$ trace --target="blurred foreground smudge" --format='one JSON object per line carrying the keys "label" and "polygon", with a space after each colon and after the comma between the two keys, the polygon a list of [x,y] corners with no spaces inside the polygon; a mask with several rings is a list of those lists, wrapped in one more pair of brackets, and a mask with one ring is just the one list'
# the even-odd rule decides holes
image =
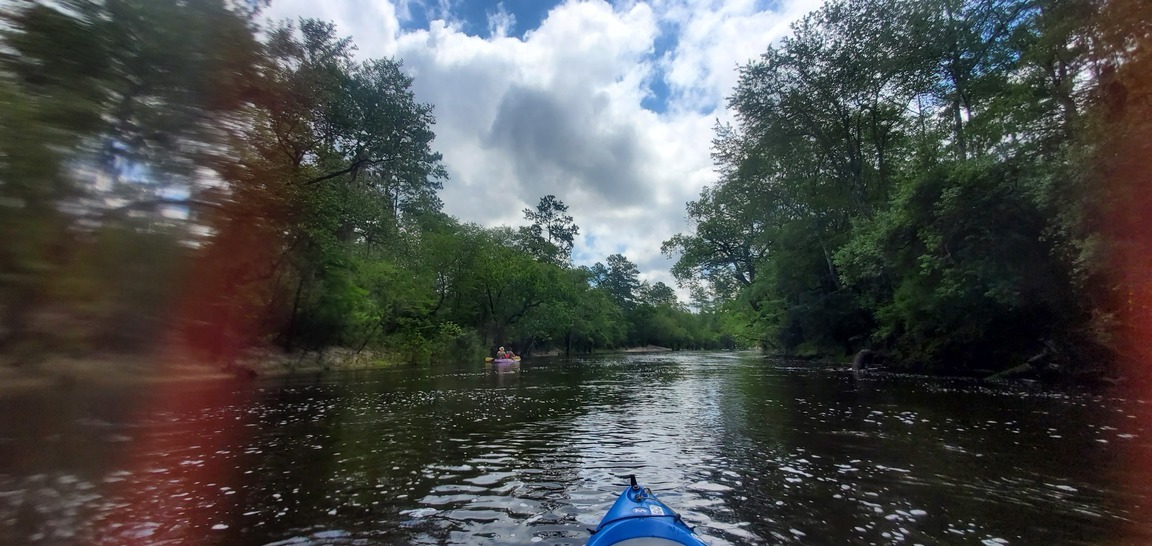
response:
{"label": "blurred foreground smudge", "polygon": [[355,316],[371,327],[374,309],[355,310],[331,301],[331,266],[348,258],[348,245],[355,242],[366,252],[381,252],[400,244],[402,225],[440,211],[436,191],[446,175],[431,147],[431,106],[415,103],[398,61],[385,60],[353,61],[351,41],[338,37],[332,25],[312,20],[259,27],[257,17],[264,2],[113,0],[23,1],[5,13],[0,68],[0,238],[0,356],[6,365],[31,366],[51,356],[149,352],[158,346],[187,348],[195,358],[227,365],[254,342],[277,342],[286,348],[322,346],[365,335],[346,323]]}

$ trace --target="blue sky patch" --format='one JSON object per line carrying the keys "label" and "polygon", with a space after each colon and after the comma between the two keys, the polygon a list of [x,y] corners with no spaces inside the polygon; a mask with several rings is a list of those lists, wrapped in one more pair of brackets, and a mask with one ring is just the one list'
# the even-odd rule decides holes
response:
{"label": "blue sky patch", "polygon": [[516,17],[514,24],[509,30],[509,36],[522,38],[527,32],[538,28],[552,8],[564,2],[557,0],[451,0],[447,3],[448,13],[443,13],[441,6],[436,0],[417,0],[408,4],[410,18],[401,22],[403,30],[427,29],[431,20],[447,19],[461,25],[460,30],[467,34],[490,39],[489,16],[503,11]]}
{"label": "blue sky patch", "polygon": [[[406,4],[400,3],[398,13],[402,30],[410,31],[428,29],[432,20],[445,19],[457,26],[462,33],[487,39],[492,38],[491,18],[502,11],[514,17],[512,26],[508,30],[508,36],[522,39],[525,34],[540,27],[552,9],[562,4],[563,0],[450,0],[443,2],[436,0],[413,0]],[[667,112],[671,92],[667,84],[663,68],[657,64],[646,84],[650,94],[642,99],[641,107],[656,113]],[[666,54],[671,54],[676,47],[679,29],[674,23],[660,22],[660,31],[654,43],[651,60],[655,63]],[[769,4],[777,4],[779,0],[757,0]],[[619,2],[613,2],[616,8]]]}
{"label": "blue sky patch", "polygon": [[[659,113],[666,112],[670,91],[665,78],[666,74],[660,65],[656,64],[652,75],[648,82],[648,89],[652,94],[643,98],[640,106],[648,110]],[[661,58],[672,53],[676,47],[679,30],[675,25],[667,23],[660,23],[660,31],[653,44],[653,60],[658,63]]]}

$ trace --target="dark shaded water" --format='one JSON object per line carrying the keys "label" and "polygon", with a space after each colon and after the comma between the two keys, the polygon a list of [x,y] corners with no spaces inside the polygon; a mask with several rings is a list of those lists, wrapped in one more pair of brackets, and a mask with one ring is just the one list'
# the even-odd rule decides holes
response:
{"label": "dark shaded water", "polygon": [[855,378],[848,373],[736,354],[616,355],[577,362],[542,360],[507,369],[467,365],[454,370],[387,370],[251,382],[165,385],[146,396],[77,387],[0,398],[0,543],[213,544],[582,544],[616,495],[623,475],[633,472],[712,544],[1152,544],[1152,430],[1152,402],[1081,394],[984,387],[972,382],[893,376]]}

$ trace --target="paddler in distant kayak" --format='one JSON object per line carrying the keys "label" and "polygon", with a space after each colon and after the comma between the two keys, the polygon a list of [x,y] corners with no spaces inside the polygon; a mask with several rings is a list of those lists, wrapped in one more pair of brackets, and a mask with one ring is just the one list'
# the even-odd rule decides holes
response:
{"label": "paddler in distant kayak", "polygon": [[501,346],[498,350],[495,358],[499,360],[500,359],[504,359],[509,358],[503,346]]}

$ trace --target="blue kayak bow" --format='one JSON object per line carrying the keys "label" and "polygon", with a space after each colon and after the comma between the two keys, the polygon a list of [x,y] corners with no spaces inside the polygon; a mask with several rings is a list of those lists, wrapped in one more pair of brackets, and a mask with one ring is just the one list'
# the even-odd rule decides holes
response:
{"label": "blue kayak bow", "polygon": [[656,498],[649,489],[640,487],[634,475],[630,477],[630,485],[620,495],[596,528],[586,546],[672,546],[677,545],[706,546],[704,542],[686,525],[678,514]]}

